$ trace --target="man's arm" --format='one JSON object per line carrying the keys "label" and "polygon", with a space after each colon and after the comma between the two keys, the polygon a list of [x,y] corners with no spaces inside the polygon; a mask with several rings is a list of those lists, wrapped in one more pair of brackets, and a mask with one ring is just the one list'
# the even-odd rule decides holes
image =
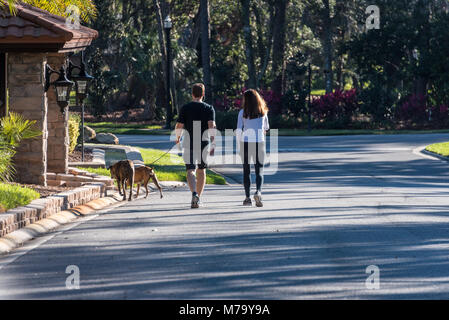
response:
{"label": "man's arm", "polygon": [[179,144],[180,142],[184,127],[184,125],[185,124],[177,122],[179,123],[176,124],[175,132],[176,136],[176,144]]}
{"label": "man's arm", "polygon": [[209,135],[210,135],[211,145],[212,145],[211,148],[210,155],[213,156],[215,151],[215,145],[216,127],[216,122],[214,121],[208,121]]}

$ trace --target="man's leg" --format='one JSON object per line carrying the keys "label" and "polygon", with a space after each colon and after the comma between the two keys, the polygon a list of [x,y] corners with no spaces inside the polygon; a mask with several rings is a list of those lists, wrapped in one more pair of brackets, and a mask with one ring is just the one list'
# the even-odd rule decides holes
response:
{"label": "man's leg", "polygon": [[196,193],[197,191],[197,185],[196,170],[194,169],[188,169],[187,172],[187,181],[190,189],[192,193]]}
{"label": "man's leg", "polygon": [[196,191],[201,198],[201,196],[204,190],[206,181],[206,169],[198,169],[197,172],[196,187]]}

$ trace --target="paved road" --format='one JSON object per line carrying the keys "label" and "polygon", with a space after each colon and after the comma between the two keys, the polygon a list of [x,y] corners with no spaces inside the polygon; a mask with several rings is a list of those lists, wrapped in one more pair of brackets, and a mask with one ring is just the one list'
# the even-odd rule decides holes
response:
{"label": "paved road", "polygon": [[[0,259],[0,298],[38,298],[192,299],[384,299],[449,298],[449,214],[448,163],[425,158],[417,154],[414,149],[434,142],[449,141],[449,135],[402,135],[398,136],[354,136],[346,137],[280,138],[279,173],[266,177],[265,198],[266,205],[262,210],[241,207],[242,191],[240,185],[208,186],[203,209],[193,211],[188,208],[189,194],[181,190],[168,192],[162,201],[154,194],[147,200],[140,200],[112,210],[33,242],[22,251]],[[170,145],[168,137],[135,137],[121,137],[121,143],[166,149]],[[76,265],[80,268],[81,290],[66,290],[67,265]],[[376,265],[380,271],[380,290],[368,290],[365,284],[367,278],[366,267]],[[231,166],[216,169],[236,180],[240,179],[240,168]]]}

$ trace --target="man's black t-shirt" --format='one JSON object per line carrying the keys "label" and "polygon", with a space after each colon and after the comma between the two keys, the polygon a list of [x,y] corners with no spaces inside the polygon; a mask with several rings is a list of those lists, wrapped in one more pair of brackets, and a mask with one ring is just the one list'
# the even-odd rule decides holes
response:
{"label": "man's black t-shirt", "polygon": [[[209,143],[208,136],[205,141],[202,140],[205,131],[209,130],[208,123],[210,121],[215,121],[215,111],[213,107],[203,102],[192,102],[183,106],[180,111],[179,115],[178,122],[184,124],[184,129],[189,133],[188,137],[190,137],[190,141],[186,141],[188,136],[184,135],[184,142],[183,144],[184,148],[189,148],[193,150],[194,140],[199,146],[199,142],[201,142],[201,148],[206,147]],[[197,129],[193,130],[196,122]]]}

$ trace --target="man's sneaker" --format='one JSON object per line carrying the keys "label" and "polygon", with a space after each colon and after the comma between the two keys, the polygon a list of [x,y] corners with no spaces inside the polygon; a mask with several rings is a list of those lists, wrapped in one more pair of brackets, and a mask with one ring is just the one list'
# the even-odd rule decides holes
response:
{"label": "man's sneaker", "polygon": [[260,193],[261,192],[257,192],[254,196],[254,200],[255,200],[257,208],[258,207],[263,207],[262,197]]}
{"label": "man's sneaker", "polygon": [[250,198],[246,198],[243,203],[243,206],[252,206],[252,202]]}
{"label": "man's sneaker", "polygon": [[194,209],[199,208],[200,200],[199,196],[197,195],[193,195],[192,197],[191,208]]}

